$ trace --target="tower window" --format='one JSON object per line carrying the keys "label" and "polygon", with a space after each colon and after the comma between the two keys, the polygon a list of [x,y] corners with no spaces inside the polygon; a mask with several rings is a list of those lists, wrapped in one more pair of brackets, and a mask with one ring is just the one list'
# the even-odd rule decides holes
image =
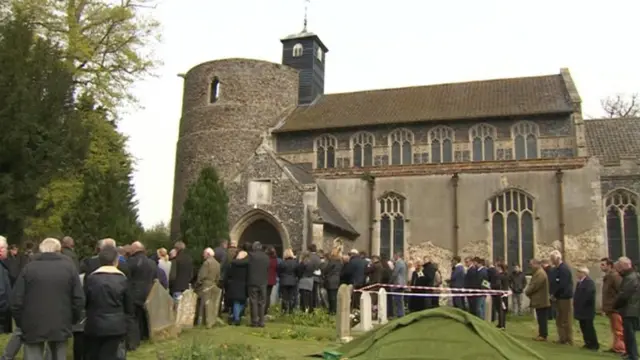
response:
{"label": "tower window", "polygon": [[220,93],[220,82],[218,78],[217,77],[212,80],[212,81],[210,85],[210,100],[209,98],[210,103],[214,103],[219,99]]}
{"label": "tower window", "polygon": [[321,48],[318,48],[316,54],[317,58],[321,63],[323,59],[323,52]]}
{"label": "tower window", "polygon": [[292,52],[293,57],[300,57],[303,55],[303,51],[304,49],[302,44],[298,43],[294,45]]}

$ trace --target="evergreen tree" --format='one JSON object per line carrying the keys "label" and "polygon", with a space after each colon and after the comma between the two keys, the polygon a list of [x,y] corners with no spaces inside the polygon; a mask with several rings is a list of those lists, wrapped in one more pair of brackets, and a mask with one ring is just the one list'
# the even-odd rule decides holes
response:
{"label": "evergreen tree", "polygon": [[218,245],[220,240],[228,237],[228,198],[223,183],[219,178],[216,171],[213,167],[206,167],[200,173],[197,181],[190,186],[188,192],[187,197],[183,205],[183,209],[180,221],[180,228],[182,239],[190,249],[198,252],[202,251],[205,247],[214,247]]}
{"label": "evergreen tree", "polygon": [[47,209],[37,209],[37,195],[43,186],[49,183],[55,177],[82,162],[86,151],[86,134],[74,107],[73,98],[73,80],[60,49],[45,39],[36,36],[27,18],[17,11],[0,23],[0,233],[8,236],[13,243],[22,239],[26,219]]}
{"label": "evergreen tree", "polygon": [[125,150],[126,138],[118,132],[113,123],[106,120],[106,112],[100,109],[91,108],[91,99],[83,99],[84,112],[86,116],[85,123],[91,130],[91,141],[87,158],[81,171],[82,189],[80,194],[68,213],[64,215],[62,220],[64,233],[72,235],[77,241],[76,247],[84,256],[92,253],[98,240],[107,237],[113,238],[120,243],[129,243],[138,239],[142,232],[142,228],[139,222],[132,179],[133,166],[131,157]]}

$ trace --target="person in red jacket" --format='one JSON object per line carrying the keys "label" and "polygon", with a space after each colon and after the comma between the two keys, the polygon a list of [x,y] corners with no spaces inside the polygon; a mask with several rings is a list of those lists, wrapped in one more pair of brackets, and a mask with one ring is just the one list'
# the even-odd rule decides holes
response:
{"label": "person in red jacket", "polygon": [[267,297],[266,299],[265,314],[267,314],[270,306],[270,302],[272,292],[274,287],[277,283],[277,270],[278,262],[276,250],[273,246],[269,246],[266,251],[266,252],[270,259],[268,271]]}

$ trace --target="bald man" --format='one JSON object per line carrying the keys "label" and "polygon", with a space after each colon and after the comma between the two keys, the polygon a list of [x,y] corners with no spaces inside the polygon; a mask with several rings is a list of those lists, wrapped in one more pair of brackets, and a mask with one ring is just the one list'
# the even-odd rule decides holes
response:
{"label": "bald man", "polygon": [[127,264],[129,268],[129,277],[128,277],[131,295],[133,300],[138,333],[138,338],[130,338],[129,347],[138,348],[140,341],[149,339],[148,322],[144,304],[149,293],[157,276],[157,264],[146,256],[144,245],[138,241],[131,244],[131,254],[127,260]]}

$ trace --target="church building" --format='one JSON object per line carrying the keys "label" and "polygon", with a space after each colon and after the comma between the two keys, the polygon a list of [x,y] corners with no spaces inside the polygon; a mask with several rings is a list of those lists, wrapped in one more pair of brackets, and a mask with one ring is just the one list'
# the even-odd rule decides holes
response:
{"label": "church building", "polygon": [[282,64],[246,59],[222,59],[199,64],[184,74],[184,97],[177,149],[172,226],[173,237],[179,233],[179,216],[189,187],[205,165],[216,167],[229,194],[230,239],[242,242],[258,240],[282,250],[291,247],[297,254],[312,243],[327,251],[335,245],[388,257],[397,252],[416,258],[430,255],[447,275],[452,255],[479,256],[490,261],[500,259],[527,267],[528,258],[545,257],[554,249],[561,250],[569,264],[589,266],[595,274],[600,258],[625,256],[640,261],[637,208],[640,189],[640,119],[583,120],[581,99],[568,69],[546,75],[331,94],[324,93],[325,67],[330,51],[316,34],[305,31],[282,39]]}

